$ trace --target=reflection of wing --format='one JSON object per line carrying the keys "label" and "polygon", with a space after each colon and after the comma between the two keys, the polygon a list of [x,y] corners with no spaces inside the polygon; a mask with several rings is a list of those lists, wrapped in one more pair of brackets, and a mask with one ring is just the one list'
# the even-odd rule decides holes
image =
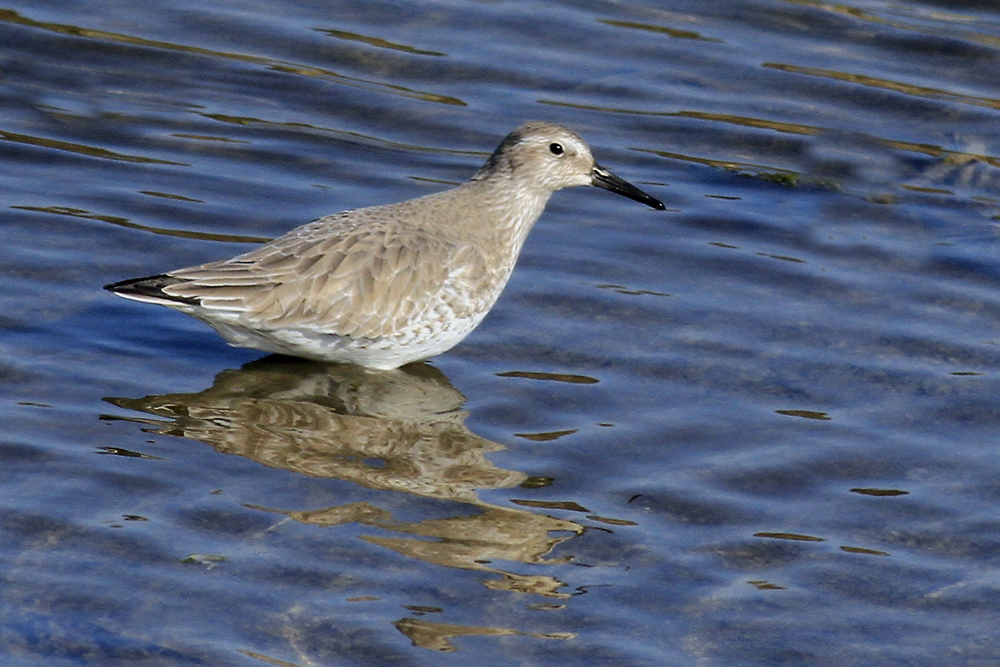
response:
{"label": "reflection of wing", "polygon": [[240,455],[267,465],[307,475],[348,480],[370,488],[403,491],[421,496],[475,502],[477,489],[510,488],[524,481],[525,474],[496,467],[485,456],[504,447],[474,434],[463,424],[467,414],[462,408],[464,398],[437,369],[421,364],[403,370],[372,372],[358,366],[321,364],[296,360],[266,359],[218,374],[214,386],[199,393],[108,400],[121,407],[142,411],[169,419],[158,432],[200,440],[221,452]]}
{"label": "reflection of wing", "polygon": [[[162,287],[163,294],[181,301],[197,300],[204,309],[230,312],[237,317],[246,316],[259,329],[305,328],[354,337],[377,338],[397,332],[444,302],[457,317],[471,317],[475,304],[470,303],[461,284],[486,272],[484,259],[472,246],[448,242],[408,230],[405,235],[393,224],[370,225],[368,209],[322,218],[257,249],[231,259],[174,271],[168,275],[177,282]],[[449,274],[449,266],[463,267],[461,274]]]}

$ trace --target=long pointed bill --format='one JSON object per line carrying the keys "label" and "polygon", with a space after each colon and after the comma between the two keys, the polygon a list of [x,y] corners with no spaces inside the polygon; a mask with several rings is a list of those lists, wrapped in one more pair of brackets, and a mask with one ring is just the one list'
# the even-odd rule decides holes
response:
{"label": "long pointed bill", "polygon": [[665,210],[664,204],[623,179],[615,175],[603,167],[595,164],[592,173],[592,185],[627,197],[647,205],[656,210]]}

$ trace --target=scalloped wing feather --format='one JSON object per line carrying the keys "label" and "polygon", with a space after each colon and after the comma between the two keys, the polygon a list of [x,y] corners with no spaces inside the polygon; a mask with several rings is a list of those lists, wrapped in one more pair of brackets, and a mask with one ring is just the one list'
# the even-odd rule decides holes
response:
{"label": "scalloped wing feather", "polygon": [[[345,235],[331,235],[331,223],[349,222],[341,216],[309,224],[266,245],[232,259],[174,271],[170,275],[182,281],[163,290],[173,297],[198,299],[205,310],[228,311],[258,329],[300,328],[358,338],[372,339],[391,336],[433,309],[444,306],[458,317],[472,317],[477,306],[470,297],[470,279],[487,273],[486,261],[475,248],[422,235],[396,233],[390,224],[366,230],[353,225]],[[450,272],[448,267],[461,267],[460,271]]]}

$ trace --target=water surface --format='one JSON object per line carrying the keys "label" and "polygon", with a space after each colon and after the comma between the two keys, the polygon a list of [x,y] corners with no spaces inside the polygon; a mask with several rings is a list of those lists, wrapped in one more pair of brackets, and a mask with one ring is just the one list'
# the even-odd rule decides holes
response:
{"label": "water surface", "polygon": [[[225,1],[144,6],[111,0],[71,3],[31,0],[0,6],[0,235],[1,499],[0,651],[8,665],[718,665],[989,665],[999,662],[997,567],[1000,550],[998,434],[998,189],[996,143],[1000,15],[991,3],[765,1],[328,3]],[[469,178],[506,133],[528,118],[558,121],[581,132],[604,165],[668,203],[664,214],[590,187],[557,193],[529,240],[513,280],[491,315],[462,345],[434,360],[387,375],[284,359],[228,347],[206,326],[169,310],[117,299],[99,288],[105,283],[229,256],[325,213],[423,195]]]}

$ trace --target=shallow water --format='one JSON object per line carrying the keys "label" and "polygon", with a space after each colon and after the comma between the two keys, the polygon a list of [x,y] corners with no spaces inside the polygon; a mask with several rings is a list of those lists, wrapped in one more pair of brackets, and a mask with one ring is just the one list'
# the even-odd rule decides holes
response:
{"label": "shallow water", "polygon": [[[691,2],[173,3],[35,1],[0,7],[0,235],[0,397],[2,409],[0,652],[9,665],[990,665],[1000,662],[998,392],[1000,289],[996,140],[1000,14],[991,3],[764,1]],[[558,193],[530,238],[510,287],[482,326],[460,346],[433,361],[388,375],[301,362],[228,347],[205,325],[165,309],[117,299],[99,288],[105,283],[228,256],[327,212],[418,196],[470,177],[507,131],[530,117],[561,122],[581,132],[604,165],[668,203],[664,214],[590,187]]]}

